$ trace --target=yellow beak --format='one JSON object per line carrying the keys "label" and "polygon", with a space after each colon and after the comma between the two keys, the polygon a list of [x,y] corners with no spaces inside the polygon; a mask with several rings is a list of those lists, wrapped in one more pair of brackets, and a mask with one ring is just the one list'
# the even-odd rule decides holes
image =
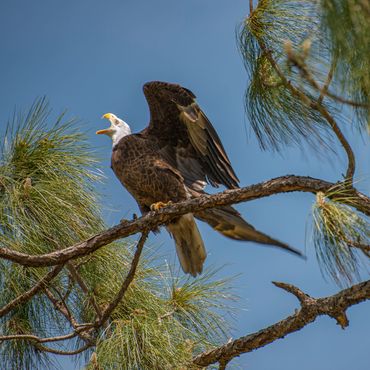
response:
{"label": "yellow beak", "polygon": [[111,132],[111,128],[107,128],[109,129],[105,129],[96,131],[96,134],[100,135],[101,134],[109,134],[107,133]]}
{"label": "yellow beak", "polygon": [[107,120],[111,119],[111,113],[107,113],[103,115],[102,118],[109,119]]}
{"label": "yellow beak", "polygon": [[[108,129],[99,130],[95,133],[99,135],[102,134],[108,134],[113,130],[110,128],[106,128]],[[102,118],[109,120],[112,118],[112,114],[111,113],[107,113],[105,114],[100,118],[104,119]]]}

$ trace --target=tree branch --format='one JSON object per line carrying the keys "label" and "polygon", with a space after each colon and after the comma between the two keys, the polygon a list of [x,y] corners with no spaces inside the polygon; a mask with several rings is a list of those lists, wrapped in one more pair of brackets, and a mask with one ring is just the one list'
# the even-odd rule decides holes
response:
{"label": "tree branch", "polygon": [[[170,205],[156,212],[150,212],[144,216],[131,221],[126,221],[102,232],[86,240],[64,249],[41,255],[30,255],[5,248],[0,248],[0,257],[26,266],[39,267],[56,265],[93,253],[98,249],[116,240],[147,230],[153,230],[175,218],[186,213],[199,211],[209,208],[254,200],[276,194],[296,191],[313,193],[322,192],[326,193],[339,185],[319,179],[301,176],[288,175],[270,180],[257,184],[238,189],[227,190],[213,195],[207,195],[194,199]],[[352,188],[337,195],[333,194],[330,198],[345,202],[346,196],[351,197],[353,207],[364,214],[370,217],[370,198]]]}
{"label": "tree branch", "polygon": [[73,332],[66,335],[52,337],[42,338],[35,335],[30,334],[12,335],[0,336],[0,343],[1,341],[10,340],[26,340],[35,341],[39,343],[43,343],[61,341],[69,339],[71,339],[77,336],[77,332]]}
{"label": "tree branch", "polygon": [[253,0],[249,0],[249,8],[250,14],[249,17],[253,12]]}
{"label": "tree branch", "polygon": [[63,268],[63,264],[56,266],[49,272],[35,285],[30,289],[11,301],[0,309],[0,317],[5,315],[19,305],[26,302],[39,292],[45,288],[50,281],[56,277]]}
{"label": "tree branch", "polygon": [[[347,154],[348,162],[346,177],[349,181],[349,183],[352,187],[353,181],[353,177],[355,170],[355,157],[351,147],[350,146],[333,117],[329,113],[325,107],[321,103],[321,99],[316,101],[312,100],[305,92],[293,85],[285,75],[272,55],[272,51],[268,49],[268,48],[262,39],[256,38],[257,41],[260,48],[281,80],[284,86],[289,89],[292,95],[311,108],[319,112],[329,124]],[[293,63],[302,64],[294,54],[290,44],[286,43],[286,51],[288,59]]]}
{"label": "tree branch", "polygon": [[145,230],[142,234],[138,243],[137,244],[136,249],[131,265],[130,269],[124,281],[120,290],[115,298],[107,307],[104,311],[100,320],[97,320],[97,325],[98,327],[104,324],[108,319],[112,313],[124,296],[129,286],[134,278],[139,261],[144,245],[149,233],[149,230]]}
{"label": "tree branch", "polygon": [[229,361],[235,357],[262,347],[293,332],[298,331],[308,324],[314,321],[318,316],[327,315],[335,319],[339,325],[343,328],[347,327],[349,323],[346,314],[346,310],[351,306],[366,300],[370,299],[370,280],[365,282],[355,285],[332,296],[316,299],[309,296],[293,285],[282,283],[274,282],[275,285],[295,295],[299,300],[302,308],[292,315],[283,320],[257,332],[237,339],[217,348],[203,353],[197,356],[193,359],[192,364],[200,367],[204,367],[218,362],[221,364]]}
{"label": "tree branch", "polygon": [[324,97],[327,95],[330,83],[331,83],[334,73],[334,71],[336,67],[336,63],[332,61],[330,69],[327,76],[326,80],[322,88],[321,90],[320,88],[320,95],[318,99],[317,100],[319,104],[322,104]]}
{"label": "tree branch", "polygon": [[75,267],[72,262],[68,262],[66,265],[67,268],[71,274],[73,278],[77,283],[80,287],[82,291],[86,294],[88,298],[90,303],[94,309],[96,313],[98,318],[101,319],[102,315],[102,312],[94,297],[89,290],[88,286],[86,284],[76,268]]}
{"label": "tree branch", "polygon": [[85,326],[81,330],[81,326],[73,316],[65,303],[65,302],[58,300],[49,289],[45,289],[45,293],[54,306],[56,310],[60,312],[66,319],[70,324],[80,338],[87,342],[90,346],[94,345],[94,340],[89,333],[85,333],[86,330],[89,329],[89,326]]}
{"label": "tree branch", "polygon": [[[305,97],[303,101],[309,102],[310,107],[320,113],[330,125],[332,129],[346,153],[348,158],[348,163],[346,175],[346,178],[351,186],[353,185],[353,178],[356,166],[354,153],[350,145],[340,129],[337,123],[333,117],[324,106],[319,99],[315,102],[302,91],[294,87],[294,91],[292,84],[286,85],[297,96]],[[291,44],[286,43],[286,49],[287,57],[290,62],[300,70],[302,77],[306,79],[313,87],[320,91],[321,89],[300,57],[291,49]],[[269,58],[273,59],[271,53]],[[278,67],[276,63],[274,67]],[[286,81],[285,75],[284,77]],[[328,95],[327,90],[326,93]]]}
{"label": "tree branch", "polygon": [[56,349],[41,345],[38,345],[36,346],[38,350],[55,354],[60,355],[67,355],[65,356],[75,355],[83,352],[91,347],[91,345],[89,344],[87,344],[82,347],[76,350],[69,351],[65,351]]}

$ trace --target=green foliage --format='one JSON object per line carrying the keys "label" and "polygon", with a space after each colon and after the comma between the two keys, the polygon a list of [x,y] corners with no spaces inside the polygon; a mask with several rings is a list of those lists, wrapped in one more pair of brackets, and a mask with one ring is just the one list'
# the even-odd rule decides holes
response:
{"label": "green foliage", "polygon": [[[93,184],[100,179],[95,160],[83,134],[78,132],[76,122],[64,120],[64,115],[59,116],[54,125],[49,125],[49,112],[45,100],[41,99],[34,103],[27,115],[16,115],[9,125],[1,147],[0,166],[0,246],[31,254],[39,254],[66,247],[89,237],[106,226],[101,218],[99,201]],[[103,368],[141,369],[146,368],[188,368],[187,364],[194,354],[225,338],[226,322],[216,310],[230,311],[224,300],[230,299],[228,281],[213,280],[214,273],[205,273],[201,279],[181,281],[173,276],[165,269],[155,266],[153,259],[144,254],[135,277],[124,298],[115,309],[105,327],[93,333],[97,341],[96,347],[84,353],[86,359],[95,350],[95,361]],[[76,271],[87,287],[87,294],[66,267],[47,287],[55,297],[65,303],[71,315],[80,323],[95,322],[97,315],[93,301],[103,310],[113,299],[119,291],[131,265],[134,242],[125,241],[105,246],[93,254],[73,261]],[[32,334],[43,338],[71,333],[73,329],[70,324],[41,291],[28,302],[19,306],[0,319],[0,331],[2,335]],[[3,341],[0,347],[1,365],[11,369],[31,369],[57,366],[50,363],[50,358],[34,340],[19,340]],[[1,307],[31,288],[48,272],[49,268],[27,268],[2,260],[0,264],[0,303]],[[79,348],[85,344],[80,338],[61,343],[47,343],[51,348],[65,350]]]}
{"label": "green foliage", "polygon": [[[50,315],[45,314],[47,302],[38,295],[34,300],[26,303],[14,310],[0,321],[0,331],[2,335],[11,335],[34,334],[42,337],[48,335],[48,316]],[[46,354],[38,350],[37,346],[26,340],[2,341],[0,348],[1,365],[5,369],[32,369],[39,368],[42,366],[51,368],[53,363],[50,357]],[[4,276],[5,284],[1,286],[8,289],[2,290],[1,299],[1,307],[9,302],[13,296],[20,294],[31,286],[33,278],[31,273],[19,266],[8,266],[8,270],[2,269],[2,273],[9,274]],[[13,288],[15,294],[9,294]]]}
{"label": "green foliage", "polygon": [[[335,134],[348,154],[353,169],[355,165],[342,131],[342,126],[353,123],[362,130],[369,124],[370,50],[370,9],[368,0],[302,0],[259,0],[257,6],[241,26],[238,36],[238,44],[251,81],[245,95],[245,104],[250,123],[263,149],[283,150],[290,143],[304,149],[304,143],[314,147],[316,153],[321,149],[323,153],[334,152],[332,140]],[[319,262],[324,273],[328,274],[338,283],[348,283],[359,277],[359,260],[354,247],[369,243],[369,223],[352,209],[348,198],[329,200],[331,194],[326,194],[313,208],[314,227],[314,241]]]}
{"label": "green foliage", "polygon": [[[358,124],[362,130],[369,124],[370,50],[370,13],[368,1],[346,0],[299,1],[293,0],[260,0],[251,15],[245,19],[238,34],[238,44],[251,82],[246,92],[245,101],[246,110],[252,127],[263,149],[281,150],[287,145],[293,144],[299,147],[305,142],[317,149],[322,148],[326,151],[332,147],[329,136],[330,127],[318,110],[313,107],[318,103],[331,110],[336,116]],[[302,68],[289,61],[287,47],[299,57]],[[327,87],[332,94],[321,94]],[[341,109],[343,104],[347,104],[351,109]],[[343,103],[346,99],[354,104]],[[316,87],[312,85],[312,80],[316,83]]]}
{"label": "green foliage", "polygon": [[[49,128],[47,124],[50,112],[44,98],[35,102],[27,114],[14,115],[13,121],[9,123],[1,146],[0,161],[0,246],[31,254],[40,254],[71,245],[89,236],[103,227],[93,188],[93,183],[100,178],[91,168],[97,165],[92,158],[82,134],[77,132],[75,122],[64,120],[64,113],[57,117],[56,122]],[[4,334],[34,334],[43,337],[64,326],[62,318],[55,314],[44,296],[38,295],[30,302],[17,308],[0,320],[0,331]],[[47,269],[23,268],[15,264],[2,261],[0,265],[1,284],[1,304],[4,305],[30,288],[47,273]],[[9,341],[2,345],[0,351],[9,368],[35,368],[45,362],[46,357],[31,341]],[[62,286],[66,276],[63,272],[55,282],[55,286]]]}
{"label": "green foliage", "polygon": [[317,201],[314,205],[313,210],[314,229],[313,238],[317,256],[324,274],[329,274],[338,285],[344,284],[347,285],[351,283],[355,280],[360,280],[359,265],[359,256],[355,247],[359,245],[370,245],[370,224],[368,220],[354,211],[351,207],[356,200],[344,196],[335,200],[331,200],[328,198],[334,194],[340,194],[340,189],[338,188],[327,194],[317,193]]}
{"label": "green foliage", "polygon": [[340,83],[340,94],[348,97],[355,102],[367,105],[367,108],[359,108],[354,111],[357,113],[357,121],[360,129],[366,128],[366,124],[370,125],[370,19],[370,4],[368,0],[321,0],[321,4],[322,12],[321,21],[323,29],[328,34],[329,46],[332,55],[337,64],[335,74],[337,79]]}
{"label": "green foliage", "polygon": [[0,195],[0,243],[16,250],[35,254],[49,252],[57,248],[63,248],[89,236],[93,232],[102,227],[95,195],[93,191],[93,184],[99,179],[99,175],[93,169],[96,165],[81,133],[71,130],[76,127],[74,120],[63,122],[64,114],[60,115],[52,127],[47,130],[48,107],[44,100],[39,100],[32,107],[26,116],[20,114],[9,124],[1,150],[0,165],[0,178],[1,182]]}
{"label": "green foliage", "polygon": [[[148,369],[187,369],[191,367],[189,363],[194,354],[220,343],[225,339],[226,321],[212,309],[225,310],[229,312],[230,308],[224,303],[231,298],[227,281],[214,281],[214,272],[207,272],[198,280],[188,279],[182,280],[174,277],[166,271],[161,272],[156,269],[151,269],[152,273],[145,278],[136,280],[128,295],[120,305],[113,317],[113,321],[103,334],[96,348],[97,362],[102,368],[135,369],[143,368]],[[157,285],[157,290],[153,289],[153,285]],[[163,289],[167,284],[169,289]],[[112,331],[111,335],[105,334]]]}
{"label": "green foliage", "polygon": [[[317,6],[310,0],[299,1],[287,0],[260,0],[255,10],[242,24],[238,36],[238,44],[251,82],[246,92],[245,101],[246,110],[249,116],[249,120],[262,148],[280,150],[290,144],[301,145],[303,140],[312,145],[328,143],[327,132],[329,128],[320,114],[311,108],[310,103],[318,98],[319,93],[303,80],[301,75],[298,71],[287,64],[285,46],[288,41],[294,51],[302,53],[305,61],[309,63],[316,78],[321,81],[325,78],[328,68],[328,55],[320,32],[317,20]],[[303,99],[292,92],[289,86],[298,86],[307,97]],[[271,64],[271,56],[275,62]]]}

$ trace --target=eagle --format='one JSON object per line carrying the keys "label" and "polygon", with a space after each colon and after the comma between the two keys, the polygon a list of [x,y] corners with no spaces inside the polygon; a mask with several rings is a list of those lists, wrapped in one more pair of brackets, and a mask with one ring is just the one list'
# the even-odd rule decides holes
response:
{"label": "eagle", "polygon": [[[229,189],[239,189],[239,180],[234,171],[216,130],[196,102],[196,97],[190,90],[179,85],[165,82],[153,81],[144,84],[143,91],[149,106],[150,116],[149,126],[137,133],[132,133],[129,125],[112,113],[107,113],[103,117],[110,121],[110,127],[95,133],[108,135],[112,140],[111,168],[121,183],[135,199],[142,214],[158,209],[168,204],[196,198],[206,194],[205,189],[207,183],[216,188],[222,185]],[[276,246],[300,255],[299,251],[257,230],[242,218],[238,211],[230,206],[221,206],[179,216],[168,223],[165,227],[175,240],[177,254],[183,271],[194,276],[201,273],[206,256],[206,249],[194,218],[208,223],[212,228],[225,236],[236,240],[249,241]]]}

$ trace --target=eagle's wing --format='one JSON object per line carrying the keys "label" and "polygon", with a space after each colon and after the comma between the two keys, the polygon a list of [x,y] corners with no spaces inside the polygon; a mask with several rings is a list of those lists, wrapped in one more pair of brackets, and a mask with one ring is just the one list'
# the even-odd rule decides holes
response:
{"label": "eagle's wing", "polygon": [[197,191],[203,189],[207,180],[213,187],[222,184],[229,188],[237,188],[239,182],[219,137],[211,123],[195,101],[195,95],[189,90],[179,85],[156,81],[147,83],[142,87],[149,106],[151,116],[149,125],[142,133],[156,139],[164,156],[167,156],[169,161],[177,161],[173,164],[180,171],[185,180],[186,185]]}

